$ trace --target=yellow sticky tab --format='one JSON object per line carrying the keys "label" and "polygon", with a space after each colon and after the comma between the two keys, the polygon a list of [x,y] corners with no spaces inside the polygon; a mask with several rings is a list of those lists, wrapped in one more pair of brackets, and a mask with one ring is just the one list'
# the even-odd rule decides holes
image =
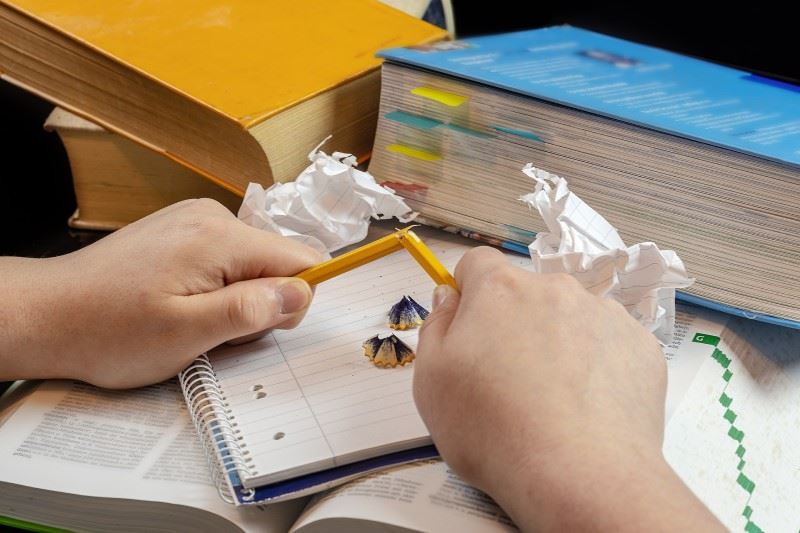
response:
{"label": "yellow sticky tab", "polygon": [[386,150],[391,152],[398,153],[417,159],[427,161],[433,161],[440,160],[441,156],[437,154],[424,150],[398,144],[391,144],[386,146]]}
{"label": "yellow sticky tab", "polygon": [[467,97],[429,87],[421,86],[411,90],[411,95],[412,94],[438,102],[451,107],[458,107],[468,100]]}

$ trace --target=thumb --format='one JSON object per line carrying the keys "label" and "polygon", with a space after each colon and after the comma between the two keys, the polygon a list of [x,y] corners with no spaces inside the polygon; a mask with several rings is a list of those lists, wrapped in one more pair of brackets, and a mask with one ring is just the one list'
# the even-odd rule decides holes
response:
{"label": "thumb", "polygon": [[284,278],[260,278],[240,281],[211,292],[187,296],[189,311],[214,346],[226,341],[263,331],[287,322],[297,322],[304,314],[312,299],[312,291],[305,281],[292,277]]}
{"label": "thumb", "polygon": [[433,309],[431,313],[425,320],[419,334],[421,343],[426,339],[437,340],[441,339],[447,332],[458,308],[460,297],[459,292],[451,286],[442,284],[436,287],[433,296]]}

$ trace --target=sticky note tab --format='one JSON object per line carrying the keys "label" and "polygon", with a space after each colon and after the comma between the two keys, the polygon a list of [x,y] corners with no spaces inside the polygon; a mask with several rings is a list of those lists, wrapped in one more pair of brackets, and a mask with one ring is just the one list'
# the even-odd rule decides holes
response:
{"label": "sticky note tab", "polygon": [[491,138],[496,136],[483,132],[466,127],[450,123],[448,123],[443,126],[454,131],[476,137],[483,138]]}
{"label": "sticky note tab", "polygon": [[542,138],[535,134],[531,132],[524,130],[515,129],[497,125],[493,125],[492,128],[498,131],[509,134],[533,140],[539,142],[544,142]]}
{"label": "sticky note tab", "polygon": [[422,86],[410,90],[410,92],[415,95],[441,103],[450,107],[458,107],[468,100],[467,97],[444,91],[430,87]]}
{"label": "sticky note tab", "polygon": [[405,124],[409,126],[421,129],[431,129],[443,124],[440,121],[427,117],[406,112],[404,111],[396,110],[383,115],[387,119]]}
{"label": "sticky note tab", "polygon": [[536,232],[535,232],[507,224],[502,224],[505,229],[523,238],[519,240],[526,240],[530,241],[536,237]]}
{"label": "sticky note tab", "polygon": [[388,151],[401,154],[417,159],[425,161],[433,161],[440,160],[442,156],[428,151],[399,144],[391,144],[386,147],[387,152]]}

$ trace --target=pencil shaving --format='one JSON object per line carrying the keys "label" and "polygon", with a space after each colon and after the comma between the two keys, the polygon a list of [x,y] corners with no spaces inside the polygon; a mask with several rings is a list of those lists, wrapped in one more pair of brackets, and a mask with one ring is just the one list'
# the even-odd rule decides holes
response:
{"label": "pencil shaving", "polygon": [[405,330],[414,328],[420,326],[429,315],[429,311],[419,304],[410,296],[404,295],[399,302],[392,306],[388,314],[389,322],[389,327],[396,330]]}
{"label": "pencil shaving", "polygon": [[415,354],[413,350],[406,344],[393,334],[383,339],[376,335],[368,339],[363,343],[364,355],[370,359],[375,366],[382,368],[394,368],[399,365],[404,366],[414,360]]}

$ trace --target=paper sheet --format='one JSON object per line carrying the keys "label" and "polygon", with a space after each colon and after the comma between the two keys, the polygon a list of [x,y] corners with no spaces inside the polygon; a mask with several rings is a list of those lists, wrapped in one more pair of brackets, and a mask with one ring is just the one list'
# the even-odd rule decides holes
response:
{"label": "paper sheet", "polygon": [[612,298],[621,303],[633,317],[655,334],[663,345],[671,342],[675,314],[674,303],[675,289],[690,286],[694,280],[688,277],[684,265],[676,253],[670,250],[660,250],[655,243],[647,242],[626,246],[612,225],[568,189],[566,180],[528,164],[522,171],[536,182],[535,191],[519,198],[539,212],[550,232],[539,232],[529,248],[534,270],[543,273],[570,273],[588,290],[594,294]]}
{"label": "paper sheet", "polygon": [[319,150],[321,143],[309,155],[311,163],[293,182],[275,184],[266,190],[258,184],[250,183],[237,217],[247,224],[298,240],[324,253],[331,252],[365,239],[371,218],[382,219],[398,218],[404,224],[416,216],[402,198],[396,195],[392,189],[377,184],[372,176],[355,168],[356,160],[352,155],[335,152],[330,156]]}

